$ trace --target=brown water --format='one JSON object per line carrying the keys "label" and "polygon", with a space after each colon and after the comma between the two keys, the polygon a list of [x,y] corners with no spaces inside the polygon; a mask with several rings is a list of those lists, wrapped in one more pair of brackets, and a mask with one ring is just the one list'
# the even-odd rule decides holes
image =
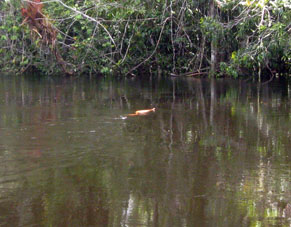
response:
{"label": "brown water", "polygon": [[[171,79],[166,80],[96,79],[81,78],[73,79],[36,78],[5,76],[0,76],[0,226],[115,226],[161,226],[165,227],[242,226],[291,226],[291,140],[290,105],[291,91],[290,84],[277,82],[262,87],[240,81],[225,80]],[[157,111],[146,116],[127,117],[127,113],[132,113],[139,109],[153,108]]]}

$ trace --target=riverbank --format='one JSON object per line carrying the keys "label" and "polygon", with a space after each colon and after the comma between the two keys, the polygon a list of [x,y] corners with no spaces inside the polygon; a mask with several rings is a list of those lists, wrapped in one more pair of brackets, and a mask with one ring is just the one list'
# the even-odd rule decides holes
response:
{"label": "riverbank", "polygon": [[258,81],[265,80],[270,77],[285,75],[290,76],[291,49],[290,4],[288,0],[282,0],[274,2],[254,1],[194,1],[168,1],[164,0],[155,2],[129,1],[112,3],[105,0],[78,2],[73,1],[65,2],[61,0],[43,3],[39,0],[28,1],[12,0],[0,2],[0,63],[1,71],[23,74],[35,72],[46,75],[66,74],[79,76],[84,74],[134,76],[142,74],[157,74],[176,75],[191,74],[196,76],[207,75],[213,77],[227,76],[235,78],[239,77],[250,78],[256,77]]}

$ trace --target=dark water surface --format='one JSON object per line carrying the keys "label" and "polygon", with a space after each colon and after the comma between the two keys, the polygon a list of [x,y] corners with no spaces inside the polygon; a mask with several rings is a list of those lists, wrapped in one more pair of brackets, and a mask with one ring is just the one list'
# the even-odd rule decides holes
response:
{"label": "dark water surface", "polygon": [[[125,80],[79,78],[75,79],[33,78],[6,76],[0,76],[0,226],[70,226],[126,226],[130,227],[145,226],[179,227],[228,226],[291,226],[291,120],[290,108],[291,89],[290,84],[277,82],[261,87],[241,81],[223,80],[173,79],[163,80]],[[127,113],[132,113],[139,109],[153,108],[157,111],[146,116],[127,117]]]}

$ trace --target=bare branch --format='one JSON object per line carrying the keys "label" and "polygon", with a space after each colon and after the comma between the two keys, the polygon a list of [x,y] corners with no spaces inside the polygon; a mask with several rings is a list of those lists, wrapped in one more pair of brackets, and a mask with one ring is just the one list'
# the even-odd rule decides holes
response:
{"label": "bare branch", "polygon": [[75,8],[71,7],[67,5],[62,1],[60,0],[55,0],[66,8],[71,10],[76,13],[91,21],[96,23],[102,27],[108,35],[111,41],[114,45],[116,47],[115,41],[114,40],[110,33],[102,23],[94,18],[89,16],[86,14],[80,11]]}

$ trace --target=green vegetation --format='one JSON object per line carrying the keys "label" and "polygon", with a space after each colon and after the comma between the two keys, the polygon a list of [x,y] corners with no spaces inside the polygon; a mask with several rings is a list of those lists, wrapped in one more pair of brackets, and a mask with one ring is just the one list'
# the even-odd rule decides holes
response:
{"label": "green vegetation", "polygon": [[[58,32],[56,46],[68,69],[76,74],[86,73],[131,75],[141,73],[155,73],[166,72],[179,75],[186,73],[190,75],[198,75],[210,72],[210,75],[226,75],[234,77],[256,75],[260,79],[262,74],[271,76],[289,74],[291,64],[291,5],[289,0],[219,1],[205,0],[192,1],[186,0],[161,0],[153,1],[127,0],[119,1],[103,0],[97,1],[61,0],[44,2],[43,13]],[[0,66],[2,71],[15,72],[36,71],[47,74],[64,73],[63,63],[57,60],[52,50],[52,44],[44,42],[39,34],[25,23],[21,13],[21,8],[27,7],[28,1],[12,0],[8,0],[0,2]]]}

